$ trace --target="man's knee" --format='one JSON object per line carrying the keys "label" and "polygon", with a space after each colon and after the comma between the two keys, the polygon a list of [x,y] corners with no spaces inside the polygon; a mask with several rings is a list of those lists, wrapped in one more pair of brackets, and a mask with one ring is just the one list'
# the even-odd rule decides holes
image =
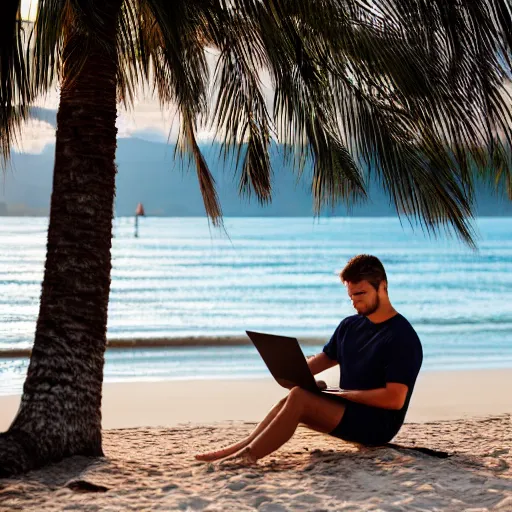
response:
{"label": "man's knee", "polygon": [[301,388],[297,386],[292,388],[287,397],[286,403],[288,407],[293,407],[298,408],[303,406],[307,398],[308,392]]}
{"label": "man's knee", "polygon": [[303,396],[303,395],[305,392],[306,391],[302,388],[298,386],[294,386],[290,391],[288,395],[290,397],[294,397]]}

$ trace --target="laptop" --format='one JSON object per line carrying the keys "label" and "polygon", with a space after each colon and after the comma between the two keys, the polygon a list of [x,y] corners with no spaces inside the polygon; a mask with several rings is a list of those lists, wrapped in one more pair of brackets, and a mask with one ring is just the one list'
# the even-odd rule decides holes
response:
{"label": "laptop", "polygon": [[315,393],[319,393],[323,391],[330,392],[340,391],[340,388],[329,387],[323,390],[319,388],[313,375],[310,370],[305,357],[296,338],[249,331],[245,331],[255,346],[275,380],[282,386],[288,389],[295,386],[298,386],[304,389]]}

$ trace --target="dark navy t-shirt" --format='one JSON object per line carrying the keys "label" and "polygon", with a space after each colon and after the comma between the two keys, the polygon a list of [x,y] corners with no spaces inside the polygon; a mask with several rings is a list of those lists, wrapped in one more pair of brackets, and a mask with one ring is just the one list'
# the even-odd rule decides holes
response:
{"label": "dark navy t-shirt", "polygon": [[340,364],[340,388],[348,390],[365,390],[385,387],[387,382],[400,383],[408,385],[408,391],[404,407],[398,411],[389,411],[390,419],[401,424],[404,420],[414,386],[422,363],[423,355],[421,343],[413,327],[402,315],[398,314],[382,323],[374,324],[364,315],[356,315],[345,318],[339,325],[328,343],[324,346],[323,351],[330,359],[335,360]]}

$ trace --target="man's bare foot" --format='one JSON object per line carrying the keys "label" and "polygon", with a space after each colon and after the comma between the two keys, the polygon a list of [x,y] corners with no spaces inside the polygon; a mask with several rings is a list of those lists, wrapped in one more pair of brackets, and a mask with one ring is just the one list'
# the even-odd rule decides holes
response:
{"label": "man's bare foot", "polygon": [[220,463],[223,467],[232,467],[249,466],[257,464],[257,458],[253,455],[251,451],[250,446],[245,447],[236,453],[230,456],[223,459]]}
{"label": "man's bare foot", "polygon": [[193,457],[197,460],[205,462],[210,462],[225,458],[236,453],[247,446],[248,442],[239,442],[216,451],[197,454]]}

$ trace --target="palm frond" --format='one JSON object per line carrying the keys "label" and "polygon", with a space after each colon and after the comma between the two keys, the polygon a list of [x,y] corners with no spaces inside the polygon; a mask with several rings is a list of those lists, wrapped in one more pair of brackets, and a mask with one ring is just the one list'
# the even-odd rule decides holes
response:
{"label": "palm frond", "polygon": [[142,63],[146,62],[145,56],[141,54],[143,48],[139,39],[141,31],[142,19],[142,14],[140,10],[140,6],[136,0],[125,0],[122,5],[119,20],[117,39],[118,66],[117,87],[119,101],[127,108],[133,107],[137,93],[142,91],[142,87],[143,83],[142,79],[144,75],[148,75],[148,70],[142,70]]}
{"label": "palm frond", "polygon": [[[442,226],[450,226],[471,245],[472,237],[468,223],[470,219],[475,166],[488,165],[494,158],[482,158],[482,155],[504,154],[503,147],[510,147],[511,102],[504,88],[505,79],[510,73],[510,26],[500,20],[510,19],[510,3],[488,0],[472,2],[407,0],[394,2],[347,2],[350,21],[342,17],[344,28],[336,38],[334,32],[338,21],[334,15],[320,24],[304,22],[308,29],[301,32],[301,39],[313,55],[323,45],[330,50],[318,57],[330,74],[339,111],[338,117],[344,137],[356,160],[362,156],[366,166],[381,176],[398,211],[419,218],[432,233]],[[507,175],[511,159],[500,158],[500,167],[494,166],[491,172]],[[297,12],[302,0],[284,2]],[[377,145],[378,137],[384,137],[386,144]],[[428,180],[437,180],[435,190]],[[406,176],[413,171],[415,175],[412,180]]]}
{"label": "palm frond", "polygon": [[314,163],[312,186],[315,213],[320,214],[323,204],[334,208],[341,200],[350,208],[354,203],[367,198],[363,177],[352,156],[343,144],[330,134],[326,133],[318,119],[306,129],[311,145]]}
{"label": "palm frond", "polygon": [[164,105],[173,101],[179,109],[184,105],[198,120],[207,115],[207,96],[209,72],[204,51],[204,46],[197,28],[200,13],[194,10],[194,3],[184,2],[165,2],[161,0],[141,0],[141,6],[145,8],[146,21],[151,29],[150,37],[141,40],[145,45],[143,49],[150,59],[149,63],[154,67],[154,75],[147,78],[153,79],[159,96]]}
{"label": "palm frond", "polygon": [[[181,114],[180,144],[194,158],[207,211],[217,223],[221,215],[212,177],[196,139],[197,127],[209,120],[223,142],[224,154],[232,154],[241,165],[240,193],[255,192],[260,202],[270,201],[272,168],[269,154],[275,137],[295,155],[299,175],[307,163],[312,163],[312,186],[316,212],[323,205],[365,199],[365,181],[374,174],[383,184],[399,213],[419,220],[427,231],[437,233],[438,228],[451,226],[468,244],[473,242],[470,225],[475,174],[511,192],[512,100],[504,85],[511,76],[512,9],[510,0],[193,0],[170,2],[166,0],[123,0],[117,40],[119,98],[129,107],[143,84],[149,82],[164,105],[173,104]],[[4,162],[34,95],[47,92],[65,66],[68,79],[76,76],[89,50],[72,44],[75,32],[103,41],[105,5],[92,0],[41,0],[33,32],[19,17],[20,0],[6,0],[0,26],[0,142]],[[263,72],[270,76],[274,90],[273,106],[269,109],[260,78]],[[219,54],[212,85],[205,52],[212,48]],[[105,52],[116,51],[105,44]],[[210,113],[211,93],[214,106]]]}
{"label": "palm frond", "polygon": [[479,179],[485,183],[491,185],[499,196],[507,196],[509,200],[512,200],[512,150],[511,146],[503,144],[501,140],[496,140],[493,153],[489,155],[488,153],[480,148],[480,160],[476,166],[476,174]]}
{"label": "palm frond", "polygon": [[[298,155],[297,161],[300,169],[312,156],[315,170],[313,189],[315,208],[318,212],[322,203],[334,204],[340,198],[347,201],[364,195],[364,186],[360,175],[352,159],[337,136],[334,120],[334,103],[328,91],[328,77],[317,60],[309,57],[310,50],[303,45],[301,37],[295,24],[290,22],[283,23],[279,3],[273,2],[267,10],[258,3],[249,4],[252,8],[245,11],[238,6],[225,16],[222,27],[230,36],[211,40],[221,52],[220,62],[222,71],[218,86],[219,94],[215,116],[218,129],[228,134],[227,144],[240,139],[249,131],[249,146],[254,137],[254,127],[262,127],[263,135],[259,140],[268,140],[268,134],[277,132],[296,148]],[[258,72],[264,66],[270,71],[275,90],[274,103],[274,128],[270,125],[264,99],[260,92]],[[261,184],[266,185],[270,172],[269,165],[260,157],[259,161],[263,163],[257,169]],[[258,192],[256,182],[253,178],[253,188]],[[315,55],[319,52],[317,48],[310,51]],[[244,170],[248,168],[246,160]]]}
{"label": "palm frond", "polygon": [[272,169],[269,152],[270,150],[270,139],[267,127],[257,125],[255,121],[249,121],[249,138],[245,150],[245,155],[239,183],[239,194],[250,196],[251,188],[254,190],[260,203],[263,204],[271,201],[272,183],[271,185]]}
{"label": "palm frond", "polygon": [[33,43],[33,73],[32,82],[35,94],[44,95],[47,91],[58,79],[63,65],[67,65],[66,76],[70,79],[77,75],[87,54],[86,47],[64,56],[64,44],[65,30],[69,34],[74,24],[74,14],[72,4],[67,0],[39,0],[37,16],[34,24]]}
{"label": "palm frond", "polygon": [[181,115],[182,119],[181,131],[176,146],[182,157],[188,156],[192,156],[195,161],[199,184],[206,212],[208,216],[212,221],[215,226],[222,226],[222,211],[219,202],[218,196],[215,189],[215,181],[210,171],[203,155],[197,143],[195,132],[194,120],[192,113],[183,108]]}
{"label": "palm frond", "polygon": [[248,38],[243,42],[230,30],[233,25],[229,24],[220,40],[213,41],[222,49],[216,67],[214,79],[216,100],[212,117],[218,132],[222,134],[225,157],[237,145],[235,166],[238,167],[244,145],[245,153],[242,166],[239,189],[240,193],[250,195],[251,189],[255,192],[259,201],[264,203],[270,200],[272,171],[269,155],[271,136],[270,119],[261,87],[258,71],[257,41]]}
{"label": "palm frond", "polygon": [[207,96],[209,74],[200,30],[198,30],[198,11],[192,8],[185,2],[165,2],[158,0],[126,0],[121,14],[118,47],[120,66],[118,78],[119,96],[128,106],[132,103],[136,89],[140,86],[143,79],[152,83],[152,90],[157,93],[162,106],[172,105],[176,106],[181,116],[181,128],[176,148],[182,157],[187,155],[194,160],[206,213],[211,218],[214,225],[222,225],[222,213],[215,187],[215,181],[210,171],[196,139],[197,123],[207,116],[208,105]]}
{"label": "palm frond", "polygon": [[[238,165],[241,160],[240,193],[255,192],[261,202],[270,200],[272,171],[269,154],[274,136],[295,156],[299,175],[308,161],[313,164],[312,185],[316,212],[324,204],[334,205],[338,201],[352,202],[366,197],[365,180],[376,173],[400,213],[419,220],[427,231],[435,233],[442,227],[452,227],[468,244],[473,242],[470,226],[475,170],[494,164],[491,173],[508,176],[510,159],[505,158],[504,148],[510,146],[511,109],[502,83],[510,70],[511,35],[510,30],[511,9],[509,0],[477,0],[469,3],[458,0],[272,0],[190,0],[186,2],[169,2],[162,0],[125,0],[118,47],[122,64],[119,76],[120,97],[128,102],[143,79],[150,80],[164,105],[174,103],[182,114],[182,142],[191,150],[201,175],[206,167],[195,138],[196,125],[209,117],[223,143],[224,155],[233,154]],[[214,109],[208,113],[209,74],[204,54],[208,48],[214,48],[219,55],[213,78]],[[274,91],[272,116],[268,111],[260,79],[262,71],[270,75]]]}
{"label": "palm frond", "polygon": [[0,162],[2,166],[6,164],[10,154],[11,144],[17,140],[21,123],[27,118],[29,105],[32,98],[32,91],[30,86],[27,50],[27,34],[30,30],[30,25],[22,21],[20,11],[20,0],[6,0],[2,6],[2,16],[0,20],[0,151],[1,155]]}

